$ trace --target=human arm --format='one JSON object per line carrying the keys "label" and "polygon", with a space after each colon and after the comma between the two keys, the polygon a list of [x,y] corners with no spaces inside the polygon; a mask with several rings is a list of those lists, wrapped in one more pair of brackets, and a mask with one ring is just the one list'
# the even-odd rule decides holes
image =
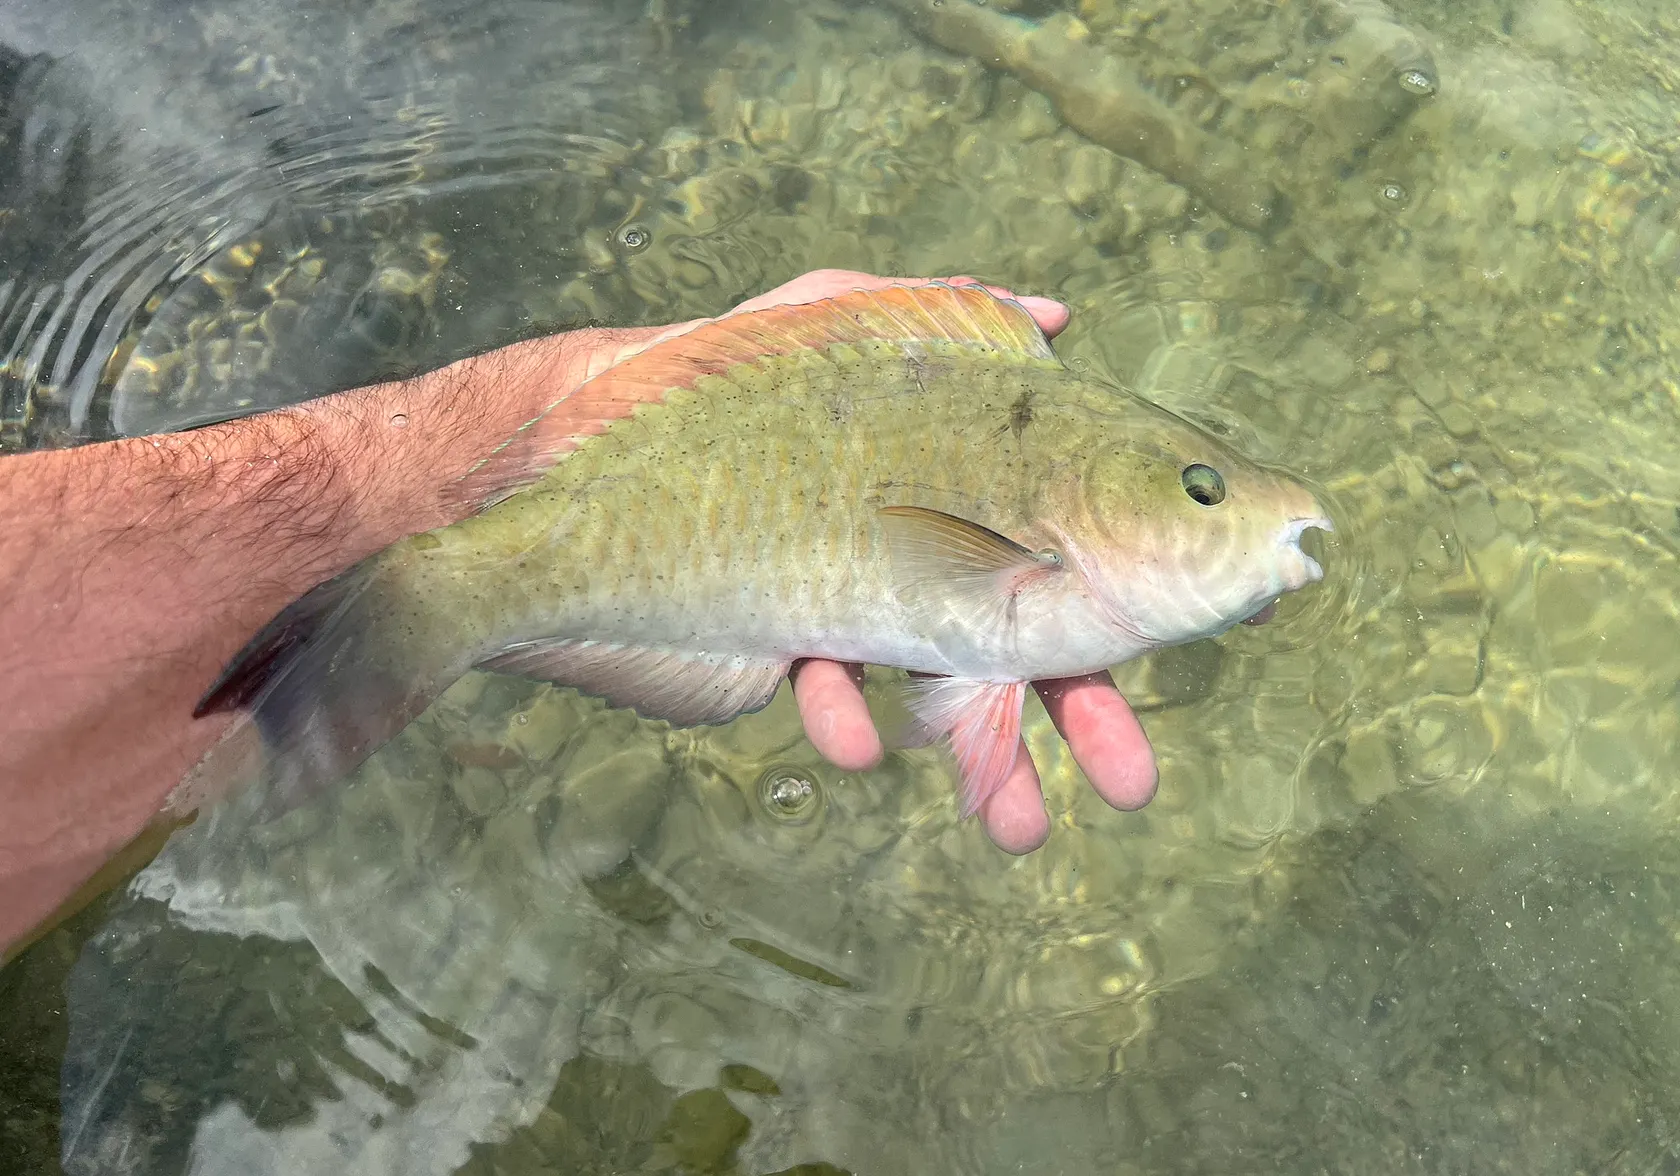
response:
{"label": "human arm", "polygon": [[584,332],[507,347],[408,381],[370,387],[190,432],[0,458],[0,497],[6,521],[0,532],[0,910],[0,950],[48,914],[157,815],[169,793],[227,728],[226,717],[191,719],[192,704],[255,630],[309,588],[403,536],[451,522],[438,493],[566,387],[648,332]]}

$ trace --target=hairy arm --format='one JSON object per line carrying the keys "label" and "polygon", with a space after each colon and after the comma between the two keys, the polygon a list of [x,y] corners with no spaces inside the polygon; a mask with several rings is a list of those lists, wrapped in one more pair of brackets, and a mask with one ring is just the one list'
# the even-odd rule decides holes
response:
{"label": "hairy arm", "polygon": [[477,356],[414,380],[367,388],[187,433],[139,438],[0,459],[0,501],[6,508],[0,536],[0,900],[0,951],[41,920],[154,818],[168,793],[227,727],[226,716],[193,721],[192,705],[222,667],[265,622],[308,589],[401,537],[453,521],[439,504],[439,491],[533,415],[647,332],[579,332]]}

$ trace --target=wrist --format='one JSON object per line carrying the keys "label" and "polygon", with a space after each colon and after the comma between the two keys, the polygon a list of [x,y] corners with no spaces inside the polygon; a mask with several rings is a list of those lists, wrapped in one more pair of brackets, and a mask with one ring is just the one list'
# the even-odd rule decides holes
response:
{"label": "wrist", "polygon": [[464,510],[445,496],[449,487],[525,425],[576,391],[581,384],[648,344],[659,332],[653,329],[587,328],[515,344],[463,360],[411,380],[364,388],[300,405],[296,410],[327,438],[345,472],[345,484],[357,493],[349,542],[361,558],[405,536],[454,523]]}
{"label": "wrist", "polygon": [[527,341],[459,361],[413,379],[361,388],[308,402],[283,411],[305,447],[329,451],[333,472],[320,489],[341,516],[341,566],[362,558],[401,538],[457,521],[460,512],[446,503],[445,490],[535,415],[576,387],[568,378],[578,343],[569,335]]}

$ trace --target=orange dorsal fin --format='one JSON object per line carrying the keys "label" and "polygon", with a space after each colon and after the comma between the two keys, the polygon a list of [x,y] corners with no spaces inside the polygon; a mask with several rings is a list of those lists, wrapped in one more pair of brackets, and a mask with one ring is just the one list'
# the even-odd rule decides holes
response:
{"label": "orange dorsal fin", "polygon": [[662,339],[583,383],[573,394],[548,407],[459,480],[445,495],[450,505],[473,510],[490,506],[540,479],[562,457],[644,404],[661,402],[672,390],[691,387],[704,376],[720,374],[739,364],[847,343],[882,342],[895,344],[938,343],[961,346],[1005,360],[1059,363],[1041,330],[1019,302],[1000,299],[980,287],[935,283],[917,287],[895,286],[876,291],[857,290],[813,303],[779,306],[712,319],[688,331]]}

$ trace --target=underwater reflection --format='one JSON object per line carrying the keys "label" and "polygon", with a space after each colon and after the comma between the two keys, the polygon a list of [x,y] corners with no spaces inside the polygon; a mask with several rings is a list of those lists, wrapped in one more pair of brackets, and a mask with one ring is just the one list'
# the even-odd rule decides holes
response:
{"label": "underwater reflection", "polygon": [[[477,713],[433,714],[372,762],[332,812],[302,810],[263,828],[226,809],[178,835],[88,944],[69,984],[63,1137],[67,1172],[450,1172],[566,1170],[769,1171],[819,1159],[854,1172],[1102,1170],[1129,1156],[1146,1171],[1291,1170],[1299,1158],[1354,1167],[1387,1156],[1399,1171],[1482,1170],[1491,1146],[1515,1172],[1566,1171],[1621,1150],[1647,1164],[1674,1160],[1660,1141],[1679,1074],[1670,1013],[1680,996],[1668,949],[1679,929],[1680,853],[1653,831],[1580,808],[1520,819],[1497,796],[1397,793],[1351,826],[1307,838],[1256,873],[1239,854],[1229,875],[1182,877],[1159,841],[1073,829],[1012,880],[979,877],[990,852],[950,820],[938,776],[900,763],[885,782],[844,777],[802,756],[792,715],[743,721],[751,745],[661,738],[561,692],[492,679],[455,694],[513,692],[534,763],[501,778],[464,765],[448,781],[427,774],[421,741],[487,758]],[[790,824],[775,808],[792,778],[814,818]],[[783,762],[769,787],[741,769],[767,753]],[[1102,855],[1143,859],[1107,876],[1083,867]],[[880,821],[894,794],[915,806]]]}

